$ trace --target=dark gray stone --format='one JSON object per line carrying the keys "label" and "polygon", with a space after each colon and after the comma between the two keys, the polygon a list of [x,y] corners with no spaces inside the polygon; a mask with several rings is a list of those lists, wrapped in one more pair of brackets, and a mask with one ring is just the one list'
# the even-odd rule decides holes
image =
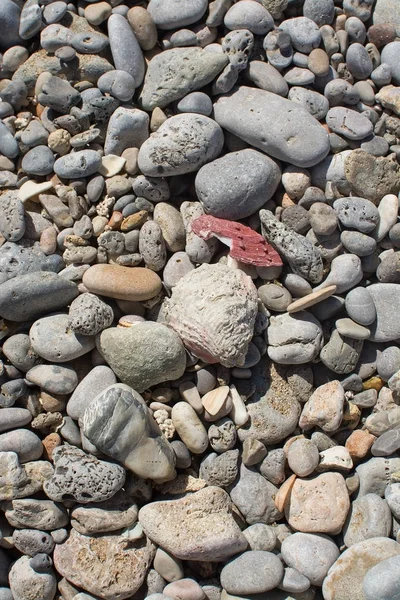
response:
{"label": "dark gray stone", "polygon": [[49,107],[58,112],[65,114],[69,113],[70,108],[78,104],[81,98],[81,94],[66,81],[58,77],[54,76],[45,81],[42,86],[42,90],[38,97],[39,102],[44,106]]}
{"label": "dark gray stone", "polygon": [[32,529],[23,529],[19,530],[15,529],[13,535],[13,541],[16,548],[25,555],[32,556],[42,553],[51,554],[53,551],[55,544],[50,534],[43,531]]}

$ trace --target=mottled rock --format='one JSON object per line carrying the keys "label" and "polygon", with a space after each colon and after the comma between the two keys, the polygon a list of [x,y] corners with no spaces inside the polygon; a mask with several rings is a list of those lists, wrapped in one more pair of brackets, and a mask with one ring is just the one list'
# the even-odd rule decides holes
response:
{"label": "mottled rock", "polygon": [[248,524],[261,523],[270,524],[280,519],[282,515],[275,506],[274,500],[277,492],[277,488],[256,471],[246,467],[242,464],[237,482],[231,487],[230,494],[232,500],[245,518]]}
{"label": "mottled rock", "polygon": [[323,343],[321,326],[318,320],[310,313],[306,311],[302,311],[293,314],[287,313],[272,318],[268,330],[268,356],[274,361],[280,364],[301,364],[306,363],[312,360],[318,355]]}
{"label": "mottled rock", "polygon": [[386,501],[381,498],[376,494],[367,494],[353,501],[345,524],[343,529],[344,537],[344,542],[347,547],[367,539],[377,537],[389,537],[391,528],[392,520],[390,509]]}
{"label": "mottled rock", "polygon": [[25,212],[23,204],[18,197],[18,193],[13,191],[7,191],[0,196],[0,232],[7,241],[15,242],[22,238],[25,232]]}
{"label": "mottled rock", "polygon": [[286,564],[296,569],[308,578],[312,585],[321,586],[326,575],[329,569],[339,556],[339,549],[330,537],[324,535],[320,535],[308,533],[296,532],[283,540],[281,548],[282,556]]}
{"label": "mottled rock", "polygon": [[114,314],[112,308],[95,295],[89,293],[85,293],[80,295],[71,303],[68,318],[69,327],[77,333],[84,335],[95,335],[112,324],[114,318]]}

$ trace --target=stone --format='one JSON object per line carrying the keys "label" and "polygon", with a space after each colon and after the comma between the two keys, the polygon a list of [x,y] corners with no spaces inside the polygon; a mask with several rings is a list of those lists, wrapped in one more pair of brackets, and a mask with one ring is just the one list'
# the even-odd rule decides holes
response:
{"label": "stone", "polygon": [[311,440],[303,439],[297,439],[289,447],[287,454],[288,465],[293,472],[300,477],[305,477],[311,474],[315,470],[319,463],[320,458],[318,448]]}
{"label": "stone", "polygon": [[341,223],[345,226],[350,228],[354,228],[363,233],[369,233],[375,229],[379,222],[379,214],[375,205],[371,202],[363,198],[353,197],[346,197],[335,201],[333,206]]}
{"label": "stone", "polygon": [[203,92],[191,92],[179,101],[177,105],[178,112],[191,112],[205,115],[206,116],[210,116],[212,112],[212,102],[210,98]]}
{"label": "stone", "polygon": [[159,547],[156,552],[154,559],[154,568],[167,582],[171,582],[179,580],[183,578],[184,574],[182,563],[180,560],[175,558],[169,554]]}
{"label": "stone", "polygon": [[139,151],[138,164],[141,171],[144,175],[154,177],[183,175],[197,170],[205,164],[217,158],[221,151],[224,139],[221,127],[213,120],[203,115],[184,113],[168,118],[151,137],[143,143]]}
{"label": "stone", "polygon": [[275,485],[268,481],[256,471],[247,468],[243,463],[240,468],[239,478],[231,488],[230,493],[231,499],[238,508],[246,520],[249,525],[256,523],[270,524],[281,518],[281,514],[277,509],[274,502],[275,496],[278,490]]}
{"label": "stone", "polygon": [[382,537],[378,537],[359,542],[353,545],[342,554],[330,569],[322,587],[324,597],[327,600],[344,600],[348,598],[348,591],[351,584],[352,596],[355,600],[364,600],[365,596],[363,590],[363,580],[368,571],[377,564],[384,560],[393,556],[397,556],[400,552],[400,545],[393,540]]}
{"label": "stone", "polygon": [[367,288],[357,287],[348,292],[346,296],[345,303],[347,314],[355,321],[365,326],[371,325],[376,320],[376,310],[373,298]]}
{"label": "stone", "polygon": [[353,194],[361,197],[365,196],[369,200],[377,206],[384,195],[391,194],[397,194],[400,190],[400,170],[396,160],[392,156],[382,157],[376,157],[360,149],[355,149],[345,158],[345,176],[351,187]]}
{"label": "stone", "polygon": [[114,314],[112,308],[93,294],[85,293],[80,295],[71,303],[68,318],[69,327],[75,332],[82,335],[95,335],[112,324],[114,318]]}
{"label": "stone", "polygon": [[68,367],[63,367],[59,365],[36,365],[27,371],[26,378],[29,382],[39,386],[43,390],[49,393],[64,395],[72,393],[78,383],[78,377],[75,371]]}
{"label": "stone", "polygon": [[162,30],[178,29],[197,22],[202,17],[206,10],[207,6],[206,0],[196,0],[188,6],[182,7],[181,3],[177,0],[168,0],[168,3],[161,0],[151,0],[147,9],[157,27]]}
{"label": "stone", "polygon": [[150,13],[142,7],[138,6],[134,6],[128,10],[127,17],[129,23],[132,28],[141,47],[144,51],[151,50],[157,44],[157,27]]}
{"label": "stone", "polygon": [[19,497],[24,494],[24,489],[29,482],[25,469],[19,465],[18,455],[14,452],[1,452],[0,489],[0,500],[11,500]]}
{"label": "stone", "polygon": [[388,457],[374,457],[363,463],[359,464],[356,468],[356,473],[358,474],[360,483],[357,497],[359,498],[366,495],[366,494],[373,493],[383,497],[387,485],[390,481],[391,474],[394,473],[400,469],[400,460],[395,456],[390,456]]}
{"label": "stone", "polygon": [[321,279],[323,275],[322,256],[312,243],[306,238],[275,218],[271,211],[265,210],[261,210],[260,215],[262,234],[264,237],[288,263],[291,268],[292,272],[314,283],[318,283]]}
{"label": "stone", "polygon": [[135,148],[139,148],[148,137],[149,121],[149,116],[143,111],[138,109],[121,106],[114,111],[109,119],[104,147],[104,151],[105,155],[112,154],[119,156],[127,149]]}
{"label": "stone", "polygon": [[149,503],[140,509],[139,520],[147,536],[166,551],[180,560],[223,561],[233,555],[246,550],[247,542],[233,518],[231,510],[231,502],[227,493],[218,487],[210,486],[176,500]]}
{"label": "stone", "polygon": [[283,576],[283,567],[282,563],[277,556],[270,552],[262,551],[247,551],[224,566],[221,572],[221,584],[226,591],[231,594],[242,594],[262,593],[273,589],[279,584]]}
{"label": "stone", "polygon": [[378,437],[374,442],[371,448],[371,453],[373,456],[380,457],[389,456],[393,454],[397,451],[400,446],[400,429],[394,429],[387,431]]}
{"label": "stone", "polygon": [[[315,165],[328,154],[329,146],[328,135],[308,112],[297,104],[270,92],[263,90],[241,86],[226,96],[222,96],[214,103],[214,113],[216,121],[225,129],[274,158],[279,159],[299,167],[309,167]],[[314,140],[312,145],[307,144],[308,135]]]}
{"label": "stone", "polygon": [[78,179],[82,177],[87,177],[96,173],[99,169],[101,165],[101,157],[99,153],[94,150],[89,150],[85,149],[76,152],[72,154],[68,154],[57,159],[54,164],[54,171],[59,177],[69,179]]}
{"label": "stone", "polygon": [[1,413],[2,419],[0,425],[0,433],[7,431],[11,429],[20,428],[29,423],[32,419],[32,415],[30,411],[24,408],[14,407],[8,408],[2,408]]}
{"label": "stone", "polygon": [[9,581],[13,599],[16,600],[33,600],[40,597],[44,600],[52,600],[55,596],[57,585],[56,577],[51,567],[43,573],[33,568],[32,561],[28,556],[21,556],[13,565],[9,574]]}
{"label": "stone", "polygon": [[399,576],[400,561],[396,555],[380,562],[368,570],[363,581],[363,592],[366,600],[372,600],[375,598],[379,597],[383,600],[389,600],[394,597],[399,593],[398,574]]}
{"label": "stone", "polygon": [[344,391],[339,381],[331,381],[329,383],[319,386],[310,397],[304,406],[299,422],[300,428],[308,430],[315,426],[318,426],[328,433],[335,431],[339,428],[343,416],[344,396]]}
{"label": "stone", "polygon": [[188,578],[184,578],[177,581],[170,583],[164,588],[163,593],[164,596],[173,600],[180,600],[181,598],[185,598],[185,600],[204,600],[206,597],[205,593],[201,586],[194,579]]}
{"label": "stone", "polygon": [[40,438],[33,432],[27,429],[16,429],[0,434],[0,452],[15,452],[18,456],[19,463],[25,463],[29,461],[33,461],[38,459],[42,456],[43,449]]}
{"label": "stone", "polygon": [[26,226],[25,219],[25,211],[22,202],[19,200],[17,192],[7,191],[0,196],[0,232],[7,241],[15,242],[21,239],[24,235]]}
{"label": "stone", "polygon": [[55,313],[42,318],[35,321],[30,330],[29,334],[32,348],[36,353],[39,356],[50,362],[61,363],[70,361],[83,355],[92,350],[95,345],[94,337],[82,336],[71,331],[68,327],[68,316],[63,313]]}
{"label": "stone", "polygon": [[339,549],[330,537],[326,535],[297,532],[283,540],[281,548],[282,557],[287,565],[298,570],[301,573],[308,578],[312,585],[321,586],[326,575],[339,556]]}
{"label": "stone", "polygon": [[1,7],[0,16],[0,23],[3,34],[0,46],[2,52],[12,47],[23,43],[19,33],[20,16],[21,12],[19,6],[10,0],[5,0]]}
{"label": "stone", "polygon": [[[75,530],[84,535],[95,535],[101,533],[108,533],[123,529],[128,528],[135,524],[137,520],[138,508],[129,492],[121,490],[114,495],[110,500],[97,503],[91,503],[88,505],[78,505],[73,508],[71,512],[71,524]],[[126,486],[129,487],[129,482]]]}
{"label": "stone", "polygon": [[124,16],[117,14],[112,14],[107,21],[109,43],[115,67],[117,70],[126,71],[133,79],[135,83],[135,87],[139,87],[143,82],[145,71],[145,64],[141,48],[133,30],[128,21]]}
{"label": "stone", "polygon": [[0,315],[4,318],[19,322],[33,319],[45,313],[64,308],[68,304],[78,295],[78,287],[72,282],[65,280],[55,273],[39,270],[35,272],[19,275],[1,284],[0,299]]}
{"label": "stone", "polygon": [[350,502],[344,478],[340,473],[329,472],[318,475],[307,480],[298,478],[294,483],[289,499],[285,507],[285,514],[289,525],[295,529],[304,533],[326,533],[336,534],[341,531],[350,507]]}
{"label": "stone", "polygon": [[47,256],[37,247],[24,247],[12,242],[6,242],[0,249],[0,282],[2,283],[19,275],[24,275],[28,273],[33,273],[39,271],[45,271],[58,272],[64,265],[62,258],[57,255]]}
{"label": "stone", "polygon": [[67,511],[62,504],[57,504],[50,500],[24,499],[17,499],[8,503],[5,512],[6,517],[11,526],[21,529],[28,528],[47,531],[51,531],[66,526],[69,520]]}
{"label": "stone", "polygon": [[255,524],[250,526],[243,530],[243,534],[244,534],[249,544],[251,550],[257,550],[270,551],[274,550],[276,544],[277,538],[274,527],[260,523]]}
{"label": "stone", "polygon": [[227,56],[223,53],[206,51],[201,48],[188,48],[172,48],[154,56],[149,63],[140,99],[144,110],[152,110],[156,107],[163,108],[175,100],[179,100],[189,93],[202,88],[209,83],[221,72],[228,62]]}
{"label": "stone", "polygon": [[246,149],[234,153],[230,153],[203,166],[198,172],[195,182],[197,196],[203,206],[205,212],[216,217],[234,220],[242,219],[254,213],[269,200],[276,190],[280,179],[280,170],[276,163],[256,150]]}
{"label": "stone", "polygon": [[[181,340],[175,331],[163,324],[151,322],[143,322],[129,328],[110,328],[103,331],[100,335],[98,343],[98,348],[119,379],[141,392],[153,385],[169,380],[177,379],[182,376],[186,367],[186,354]],[[146,356],[145,362],[142,357]]]}
{"label": "stone", "polygon": [[55,467],[54,475],[44,483],[44,491],[50,499],[61,502],[67,499],[73,499],[81,503],[98,502],[108,500],[125,484],[125,472],[123,468],[117,465],[103,461],[85,453],[81,450],[72,446],[61,446],[53,450],[52,457]]}
{"label": "stone", "polygon": [[370,340],[376,342],[386,342],[395,340],[400,337],[400,330],[397,321],[394,317],[397,313],[397,305],[400,300],[400,285],[392,283],[378,283],[366,287],[372,297],[376,310],[376,320],[369,326],[371,333]]}
{"label": "stone", "polygon": [[208,439],[207,432],[192,406],[186,402],[179,402],[174,405],[171,414],[172,421],[179,436],[189,450],[195,454],[201,454],[208,448]]}
{"label": "stone", "polygon": [[291,42],[296,50],[303,53],[308,54],[315,48],[319,46],[321,39],[321,35],[317,24],[312,20],[305,16],[284,20],[281,29],[289,34]]}
{"label": "stone", "polygon": [[32,557],[38,554],[44,553],[47,554],[52,554],[55,544],[51,535],[42,531],[31,529],[23,529],[21,530],[14,530],[13,539],[14,544],[17,549],[24,554]]}
{"label": "stone", "polygon": [[161,280],[157,274],[148,269],[141,267],[136,267],[132,268],[115,265],[110,265],[98,264],[90,267],[85,273],[83,278],[83,282],[88,291],[92,293],[121,300],[138,301],[150,300],[160,292],[162,285]]}
{"label": "stone", "polygon": [[[161,432],[149,412],[142,397],[134,390],[123,384],[114,384],[102,391],[87,407],[82,418],[82,429],[87,439],[101,451],[112,458],[123,463],[125,467],[131,470],[140,477],[163,481],[167,481],[175,477],[175,461],[173,451],[166,439],[162,436]],[[107,423],[107,430],[103,429]]]}
{"label": "stone", "polygon": [[268,330],[268,356],[274,361],[280,364],[302,364],[311,361],[318,355],[322,345],[322,332],[320,323],[314,316],[306,311],[302,311],[291,314],[287,313],[271,318]]}
{"label": "stone", "polygon": [[229,450],[220,455],[213,453],[210,454],[202,461],[199,473],[200,477],[206,481],[209,486],[226,487],[233,483],[238,473],[238,466],[239,450]]}
{"label": "stone", "polygon": [[116,376],[110,368],[104,365],[100,365],[94,367],[82,380],[75,389],[68,401],[66,408],[67,414],[74,419],[78,420],[83,416],[85,409],[94,398],[108,387],[116,383]]}
{"label": "stone", "polygon": [[144,536],[135,541],[123,536],[100,536],[94,537],[84,536],[72,529],[68,539],[62,544],[57,545],[54,552],[54,563],[56,570],[72,584],[106,600],[123,599],[131,596],[137,592],[144,580],[155,553],[154,545]]}
{"label": "stone", "polygon": [[381,498],[376,494],[371,493],[356,499],[352,503],[346,522],[343,529],[344,535],[344,542],[347,547],[370,538],[381,537],[390,537],[390,533],[392,521],[390,509],[387,502]]}

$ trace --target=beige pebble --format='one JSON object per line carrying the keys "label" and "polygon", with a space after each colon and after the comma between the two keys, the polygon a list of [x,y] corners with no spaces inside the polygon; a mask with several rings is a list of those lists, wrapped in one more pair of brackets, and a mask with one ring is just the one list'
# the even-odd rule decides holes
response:
{"label": "beige pebble", "polygon": [[289,525],[298,531],[306,533],[319,533],[338,534],[343,527],[350,505],[349,497],[344,478],[340,473],[329,472],[307,479],[297,478],[293,486],[289,500],[285,507],[285,514]]}
{"label": "beige pebble", "polygon": [[196,454],[202,454],[207,448],[209,442],[207,432],[195,411],[187,402],[178,402],[173,408],[171,418],[178,434],[180,438],[190,451]]}
{"label": "beige pebble", "polygon": [[92,25],[97,26],[106,21],[112,12],[112,7],[106,2],[95,2],[97,3],[87,5],[84,10],[84,15],[88,22]]}
{"label": "beige pebble", "polygon": [[51,181],[47,181],[40,183],[38,183],[32,180],[28,180],[19,188],[18,195],[19,199],[23,202],[30,200],[39,201],[35,199],[40,194],[47,191],[53,187],[53,183]]}
{"label": "beige pebble", "polygon": [[327,75],[329,71],[329,58],[327,54],[323,49],[319,48],[315,48],[310,52],[308,59],[308,67],[312,73],[316,75],[321,77]]}
{"label": "beige pebble", "polygon": [[203,600],[206,596],[204,591],[197,581],[193,579],[186,578],[168,584],[163,590],[163,594],[173,600]]}
{"label": "beige pebble", "polygon": [[48,147],[54,152],[62,156],[66,155],[70,149],[70,142],[71,136],[69,132],[63,129],[58,129],[49,134],[48,143]]}
{"label": "beige pebble", "polygon": [[124,150],[121,156],[126,159],[125,170],[128,175],[133,176],[137,174],[139,170],[138,165],[138,158],[139,148],[129,148]]}
{"label": "beige pebble", "polygon": [[329,297],[335,293],[337,286],[335,285],[331,285],[312,293],[300,298],[293,302],[287,307],[287,311],[290,313],[298,312],[304,310],[309,307],[314,305]]}
{"label": "beige pebble", "polygon": [[347,448],[343,446],[336,446],[320,452],[320,462],[317,469],[319,471],[332,471],[336,470],[343,471],[350,471],[353,467],[353,462],[349,452]]}
{"label": "beige pebble", "polygon": [[145,8],[138,6],[130,8],[127,14],[127,18],[131,26],[142,49],[146,51],[151,50],[157,44],[157,29],[153,19],[149,12]]}
{"label": "beige pebble", "polygon": [[128,232],[138,228],[142,226],[146,221],[148,217],[148,213],[145,209],[138,212],[128,216],[123,220],[120,228],[122,232]]}
{"label": "beige pebble", "polygon": [[201,414],[203,411],[203,406],[201,398],[196,386],[193,382],[187,381],[180,384],[179,388],[179,392],[182,399],[189,403],[196,412],[196,413]]}
{"label": "beige pebble", "polygon": [[150,131],[154,133],[158,130],[161,125],[167,120],[167,116],[166,115],[162,109],[158,107],[157,107],[153,109],[150,121]]}
{"label": "beige pebble", "polygon": [[103,156],[101,160],[103,162],[97,172],[105,177],[111,177],[118,174],[123,168],[126,162],[125,158],[116,155],[108,154],[110,155]]}
{"label": "beige pebble", "polygon": [[292,474],[281,486],[276,494],[274,502],[276,507],[279,512],[283,512],[286,504],[288,500],[292,489],[294,484],[297,477],[295,474]]}
{"label": "beige pebble", "polygon": [[42,233],[40,237],[40,247],[44,254],[49,255],[54,254],[57,248],[57,230],[53,227],[47,227]]}
{"label": "beige pebble", "polygon": [[232,408],[229,414],[230,417],[237,427],[241,427],[248,421],[249,417],[245,404],[233,383],[230,386],[230,395],[232,399]]}
{"label": "beige pebble", "polygon": [[182,563],[180,560],[174,557],[161,548],[158,548],[155,556],[153,566],[156,571],[168,582],[176,581],[183,578],[184,573]]}
{"label": "beige pebble", "polygon": [[97,264],[89,268],[85,273],[83,277],[83,283],[87,290],[93,293],[124,300],[142,301],[152,298],[158,294],[163,286],[160,277],[155,273],[148,269],[140,267],[135,267],[131,268],[114,265],[102,264]]}
{"label": "beige pebble", "polygon": [[229,390],[229,386],[221,386],[209,392],[202,397],[202,404],[204,408],[210,415],[214,416],[221,411],[221,410],[226,404],[228,398]]}
{"label": "beige pebble", "polygon": [[93,231],[94,236],[98,237],[102,233],[104,232],[105,228],[108,223],[108,219],[106,217],[100,216],[99,215],[94,217],[92,221]]}
{"label": "beige pebble", "polygon": [[339,381],[334,380],[317,388],[305,404],[299,420],[299,425],[303,430],[308,430],[315,426],[318,426],[328,433],[336,431],[339,427],[341,423],[343,415],[344,399],[344,390]]}
{"label": "beige pebble", "polygon": [[267,455],[268,451],[264,444],[258,440],[254,438],[247,438],[243,443],[242,462],[247,466],[251,466],[257,464],[262,461],[265,457]]}

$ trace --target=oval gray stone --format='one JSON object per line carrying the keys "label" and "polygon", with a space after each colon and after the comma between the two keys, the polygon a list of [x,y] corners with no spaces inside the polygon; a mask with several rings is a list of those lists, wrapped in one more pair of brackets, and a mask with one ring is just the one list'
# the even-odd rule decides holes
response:
{"label": "oval gray stone", "polygon": [[351,197],[340,198],[334,202],[333,207],[341,223],[346,227],[353,228],[363,233],[369,233],[375,229],[379,221],[379,213],[377,207],[370,201],[366,199],[353,196]]}
{"label": "oval gray stone", "polygon": [[376,494],[370,493],[353,501],[345,524],[343,528],[344,538],[344,542],[347,547],[364,540],[375,537],[389,537],[392,525],[392,516],[387,502]]}
{"label": "oval gray stone", "polygon": [[361,140],[373,133],[373,124],[367,117],[355,111],[345,107],[338,106],[330,109],[326,116],[326,123],[333,132],[351,140]]}
{"label": "oval gray stone", "polygon": [[215,119],[221,126],[253,146],[263,151],[269,155],[299,167],[309,167],[315,165],[323,159],[329,153],[329,136],[319,123],[308,111],[297,104],[270,92],[263,90],[241,86],[228,95],[220,97],[214,104],[214,113]]}
{"label": "oval gray stone", "polygon": [[363,590],[366,600],[393,600],[399,596],[400,592],[400,556],[393,556],[380,562],[368,570],[363,581]]}
{"label": "oval gray stone", "polygon": [[145,65],[142,51],[134,32],[126,18],[119,14],[112,14],[109,18],[107,22],[110,47],[116,69],[125,71],[133,77],[136,88],[142,84],[145,72]]}
{"label": "oval gray stone", "polygon": [[371,285],[367,289],[375,304],[377,316],[375,321],[370,326],[371,335],[370,340],[376,342],[383,342],[397,340],[400,336],[400,285],[392,283],[379,283]]}
{"label": "oval gray stone", "polygon": [[177,29],[197,22],[204,14],[207,8],[207,0],[192,0],[188,3],[183,3],[179,0],[151,0],[148,4],[147,9],[157,27],[162,30],[166,30]]}
{"label": "oval gray stone", "polygon": [[63,156],[57,159],[54,164],[54,171],[59,177],[69,179],[77,179],[83,177],[87,177],[96,173],[101,165],[101,156],[96,150],[82,150],[77,152]]}
{"label": "oval gray stone", "polygon": [[72,393],[78,383],[78,377],[75,371],[69,367],[63,367],[59,365],[49,365],[37,365],[31,368],[26,374],[26,379],[51,394],[55,394],[66,395]]}
{"label": "oval gray stone", "polygon": [[269,591],[276,587],[280,582],[283,576],[284,570],[283,565],[279,558],[273,553],[264,551],[247,551],[231,561],[223,567],[220,577],[221,584],[228,594],[257,594]]}
{"label": "oval gray stone", "polygon": [[160,127],[142,146],[139,151],[138,160],[139,167],[144,175],[156,177],[175,176],[196,171],[206,163],[211,161],[219,156],[224,142],[222,130],[216,122],[203,115],[186,113],[172,117],[163,123]]}
{"label": "oval gray stone", "polygon": [[278,166],[272,159],[253,149],[245,149],[240,151],[229,153],[203,166],[198,172],[195,182],[197,196],[203,206],[205,212],[219,218],[237,220],[245,218],[254,213],[270,199],[275,192],[280,181],[280,170]]}
{"label": "oval gray stone", "polygon": [[36,321],[32,326],[29,333],[32,347],[37,354],[50,362],[61,363],[70,361],[83,355],[91,351],[95,345],[94,337],[76,334],[68,328],[68,315],[60,313],[46,316]]}
{"label": "oval gray stone", "polygon": [[86,408],[94,398],[98,396],[103,391],[110,386],[117,383],[116,377],[113,371],[108,366],[100,365],[95,367],[86,375],[75,389],[67,403],[66,410],[68,415],[75,420],[79,420],[83,415]]}
{"label": "oval gray stone", "polygon": [[330,537],[326,535],[297,532],[283,539],[281,548],[282,556],[288,566],[295,568],[309,579],[312,585],[321,586],[324,579],[329,569],[334,563],[339,555],[339,549]]}

